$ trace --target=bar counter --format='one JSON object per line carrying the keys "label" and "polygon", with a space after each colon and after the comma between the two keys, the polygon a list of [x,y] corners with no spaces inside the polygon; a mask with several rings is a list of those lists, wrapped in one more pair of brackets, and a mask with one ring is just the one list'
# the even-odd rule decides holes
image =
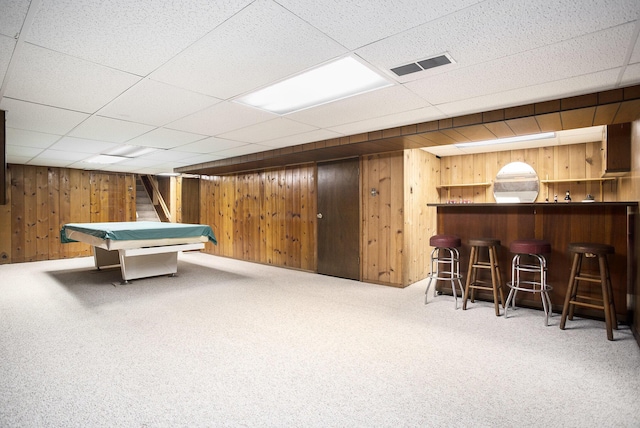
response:
{"label": "bar counter", "polygon": [[[619,322],[632,323],[629,300],[635,280],[634,234],[633,221],[638,209],[638,202],[553,202],[549,203],[512,203],[427,204],[437,209],[437,233],[458,235],[462,241],[460,252],[460,267],[464,284],[467,275],[469,252],[468,240],[472,238],[493,238],[501,240],[501,246],[498,250],[499,262],[504,282],[511,280],[511,261],[513,256],[509,250],[510,242],[519,239],[543,239],[551,242],[552,252],[548,257],[548,282],[554,287],[550,295],[554,312],[561,313],[571,268],[571,254],[566,250],[570,242],[596,242],[611,245],[615,248],[615,254],[608,256],[616,310]],[[542,308],[539,293],[518,293],[516,305],[537,308]],[[601,296],[599,285],[581,283],[581,294]],[[575,314],[589,317],[604,318],[603,312],[581,308]],[[597,259],[586,258],[582,268],[597,272]],[[439,282],[438,289],[444,292],[450,292],[444,282]],[[492,295],[478,293],[480,297],[492,300]],[[509,291],[505,284],[505,294]],[[583,293],[583,288],[589,292]]]}

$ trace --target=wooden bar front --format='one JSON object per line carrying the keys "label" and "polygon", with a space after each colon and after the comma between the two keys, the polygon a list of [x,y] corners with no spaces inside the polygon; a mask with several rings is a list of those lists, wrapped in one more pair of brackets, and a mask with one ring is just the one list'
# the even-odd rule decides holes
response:
{"label": "wooden bar front", "polygon": [[[545,203],[523,204],[437,204],[437,229],[439,234],[456,234],[463,240],[460,252],[461,271],[464,275],[463,284],[466,280],[470,248],[467,243],[470,238],[495,238],[501,240],[501,246],[498,250],[500,265],[505,283],[511,280],[511,261],[513,256],[509,250],[509,244],[516,239],[543,239],[551,242],[552,252],[548,257],[548,281],[554,289],[550,294],[554,312],[561,312],[571,268],[571,254],[566,250],[569,242],[594,242],[612,245],[616,252],[609,257],[610,270],[618,321],[625,323],[631,322],[626,295],[631,292],[635,274],[633,252],[633,216],[637,210],[637,203],[598,203]],[[518,293],[516,305],[541,308],[540,294]],[[581,283],[581,294],[601,296],[599,286]],[[591,317],[604,318],[603,312],[583,309],[575,314]],[[597,259],[585,259],[582,269],[597,272]],[[440,282],[438,289],[449,293],[445,284]],[[480,294],[480,298],[493,299],[490,294]],[[589,291],[583,294],[582,288]]]}

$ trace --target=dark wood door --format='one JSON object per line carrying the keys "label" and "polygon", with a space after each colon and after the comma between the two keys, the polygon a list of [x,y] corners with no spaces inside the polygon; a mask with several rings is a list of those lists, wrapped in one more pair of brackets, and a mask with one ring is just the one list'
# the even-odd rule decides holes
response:
{"label": "dark wood door", "polygon": [[359,245],[359,163],[357,158],[323,163],[318,164],[318,267],[318,273],[356,280],[360,280]]}

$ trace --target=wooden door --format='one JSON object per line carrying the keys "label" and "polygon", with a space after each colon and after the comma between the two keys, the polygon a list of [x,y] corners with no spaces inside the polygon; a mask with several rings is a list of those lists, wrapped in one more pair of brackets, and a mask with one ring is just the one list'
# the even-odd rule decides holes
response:
{"label": "wooden door", "polygon": [[349,159],[318,164],[318,220],[318,273],[328,275],[358,280],[360,279],[359,218],[359,161],[357,157]]}

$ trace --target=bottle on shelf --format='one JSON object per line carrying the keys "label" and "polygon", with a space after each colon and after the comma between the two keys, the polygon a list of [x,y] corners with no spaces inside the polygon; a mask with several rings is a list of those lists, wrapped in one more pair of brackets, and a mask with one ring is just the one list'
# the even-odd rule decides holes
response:
{"label": "bottle on shelf", "polygon": [[557,203],[558,201],[558,197],[556,193],[554,196],[554,203]]}
{"label": "bottle on shelf", "polygon": [[571,191],[567,190],[565,196],[564,200],[566,201],[564,202],[571,202],[571,199],[570,192]]}

